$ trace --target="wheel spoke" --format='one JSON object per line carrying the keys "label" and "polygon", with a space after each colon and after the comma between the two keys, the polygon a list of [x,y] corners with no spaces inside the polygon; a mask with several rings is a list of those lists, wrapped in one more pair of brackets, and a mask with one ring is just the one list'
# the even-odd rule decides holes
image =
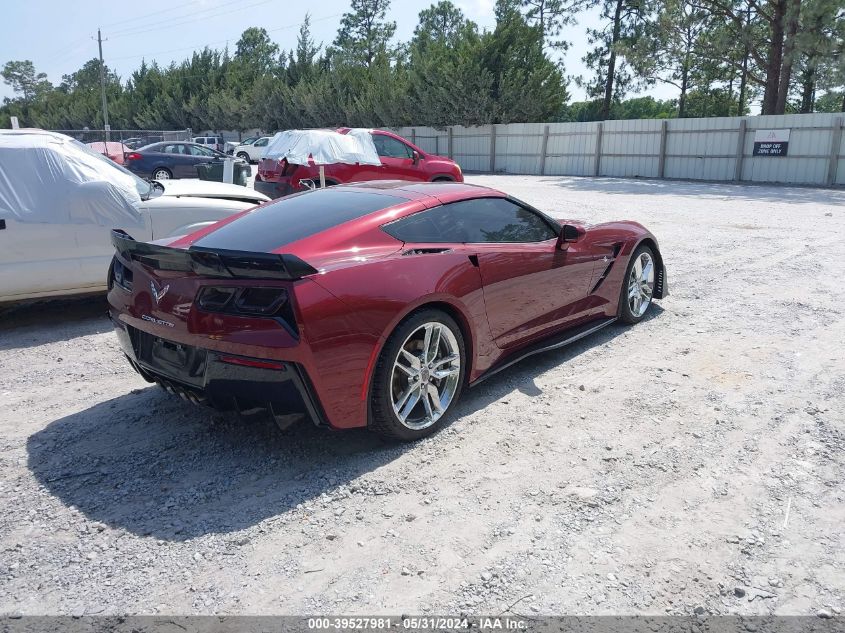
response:
{"label": "wheel spoke", "polygon": [[441,399],[440,394],[438,390],[434,385],[429,383],[427,390],[427,395],[431,401],[431,405],[433,409],[438,415],[442,414],[443,409],[441,403]]}
{"label": "wheel spoke", "polygon": [[460,367],[448,367],[446,368],[432,371],[431,376],[436,379],[441,379],[446,378],[450,376],[457,375],[460,371]]}
{"label": "wheel spoke", "polygon": [[648,282],[653,270],[653,262],[649,259],[647,263],[643,269],[640,278],[641,282]]}
{"label": "wheel spoke", "polygon": [[632,283],[629,287],[629,300],[634,298],[634,297],[639,295],[639,289],[637,284]]}
{"label": "wheel spoke", "polygon": [[418,403],[421,395],[419,386],[416,385],[408,389],[408,395],[404,403],[404,407],[397,406],[396,409],[397,415],[402,423],[406,420]]}
{"label": "wheel spoke", "polygon": [[408,362],[411,368],[418,371],[421,367],[421,362],[420,358],[403,348],[400,353]]}
{"label": "wheel spoke", "polygon": [[456,354],[452,354],[439,359],[437,359],[432,365],[432,369],[435,370],[445,364],[454,362],[458,360],[459,356]]}
{"label": "wheel spoke", "polygon": [[441,331],[441,327],[437,324],[429,324],[426,328],[423,346],[422,363],[425,364],[432,362],[436,358],[439,346]]}
{"label": "wheel spoke", "polygon": [[642,268],[643,270],[642,264],[641,257],[638,257],[635,261],[633,266],[632,275],[633,279],[640,279],[642,274]]}
{"label": "wheel spoke", "polygon": [[409,385],[407,389],[398,397],[394,405],[394,409],[398,412],[407,402],[411,396],[415,391],[419,389],[419,385],[413,384],[414,385]]}
{"label": "wheel spoke", "polygon": [[652,293],[652,289],[649,285],[645,284],[641,287],[641,293],[645,299],[649,299],[651,297]]}
{"label": "wheel spoke", "polygon": [[398,369],[410,378],[415,378],[420,375],[419,369],[415,369],[414,367],[409,367],[399,362],[398,358],[394,366],[397,370]]}
{"label": "wheel spoke", "polygon": [[426,413],[426,418],[429,420],[433,420],[433,414],[432,407],[428,392],[422,395],[423,402]]}

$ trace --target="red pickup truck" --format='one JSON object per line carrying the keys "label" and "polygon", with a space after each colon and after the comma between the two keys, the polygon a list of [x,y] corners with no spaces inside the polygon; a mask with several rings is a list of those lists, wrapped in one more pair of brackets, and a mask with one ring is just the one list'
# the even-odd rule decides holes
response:
{"label": "red pickup truck", "polygon": [[[383,130],[371,130],[373,141],[381,162],[381,166],[354,164],[333,164],[325,166],[326,186],[355,182],[374,180],[447,181],[464,182],[460,166],[449,158],[426,153],[402,137]],[[306,186],[300,182],[309,179],[319,186],[319,167],[312,164],[306,165],[289,164],[286,160],[263,158],[259,162],[254,188],[272,198],[276,198],[305,190]],[[337,128],[337,132],[344,134],[351,128]]]}

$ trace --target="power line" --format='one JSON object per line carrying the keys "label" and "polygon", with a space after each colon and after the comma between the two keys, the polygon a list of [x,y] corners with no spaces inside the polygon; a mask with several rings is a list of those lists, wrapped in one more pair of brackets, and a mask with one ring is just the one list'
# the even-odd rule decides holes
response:
{"label": "power line", "polygon": [[[138,21],[142,22],[147,19],[154,16],[173,11],[173,7],[168,7],[158,11],[148,13],[141,17],[133,17],[102,25],[105,27],[109,27],[127,23],[127,22]],[[229,3],[228,0],[224,0],[220,5],[214,8],[219,8]],[[195,4],[201,0],[192,0],[187,4]],[[196,12],[201,13],[202,11]]]}
{"label": "power line", "polygon": [[[48,52],[45,56],[52,57],[58,57],[73,49],[80,48],[82,43],[89,40],[87,35],[80,38],[72,40],[58,48]],[[176,20],[188,17],[188,15],[194,16],[209,11],[217,10],[224,6],[229,4],[228,0],[219,5],[189,14],[177,16]],[[138,20],[137,16],[104,25],[99,28],[107,28],[110,26]],[[174,11],[172,7],[166,9],[148,14],[139,20],[146,20],[149,17],[170,11]],[[141,28],[148,25],[139,24],[123,30],[126,31]],[[119,30],[112,33],[112,38],[123,31]],[[200,0],[193,0],[194,3]]]}
{"label": "power line", "polygon": [[[112,33],[112,37],[129,37],[153,31],[160,31],[169,29],[195,22],[198,16],[211,10],[217,10],[221,7],[213,7],[213,8],[195,12],[156,22],[150,23],[141,27],[132,27]],[[264,4],[273,0],[261,0],[251,4],[209,15],[202,15],[202,19],[209,19],[238,12]]]}
{"label": "power line", "polygon": [[[115,61],[129,59],[150,58],[159,55],[187,50],[199,50],[223,43],[227,43],[234,38],[230,37],[225,39],[216,41],[196,44],[178,48],[161,51],[149,52],[137,55],[114,57],[110,60]],[[304,21],[299,23],[281,26],[270,30],[265,29],[268,33],[300,27]],[[336,18],[342,15],[342,12],[319,18],[310,20],[311,23],[323,21]]]}

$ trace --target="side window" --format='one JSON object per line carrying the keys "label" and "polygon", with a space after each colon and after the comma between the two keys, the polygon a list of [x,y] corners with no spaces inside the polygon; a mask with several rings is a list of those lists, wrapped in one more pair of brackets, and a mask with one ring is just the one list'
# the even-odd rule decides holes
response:
{"label": "side window", "polygon": [[398,140],[388,136],[380,134],[372,134],[375,147],[379,156],[383,157],[400,158],[412,158],[412,151],[410,147]]}
{"label": "side window", "polygon": [[207,148],[199,146],[190,146],[190,153],[194,156],[208,157],[215,156],[213,152]]}
{"label": "side window", "polygon": [[180,150],[181,146],[177,144],[166,144],[158,151],[168,154],[178,154],[182,153]]}
{"label": "side window", "polygon": [[267,138],[264,138],[257,140],[254,144],[255,147],[260,147],[267,146],[269,139]]}
{"label": "side window", "polygon": [[479,198],[449,204],[418,213],[385,226],[384,230],[392,236],[406,242],[429,243],[533,243],[557,238],[556,232],[546,220],[532,211],[502,198]]}

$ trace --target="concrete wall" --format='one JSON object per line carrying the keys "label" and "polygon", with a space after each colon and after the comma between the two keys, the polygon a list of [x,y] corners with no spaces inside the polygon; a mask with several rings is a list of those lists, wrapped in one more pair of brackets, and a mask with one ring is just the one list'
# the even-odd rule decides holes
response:
{"label": "concrete wall", "polygon": [[[476,127],[455,126],[442,130],[426,127],[398,128],[396,132],[414,142],[425,151],[453,157],[466,171],[545,175],[612,176],[826,185],[845,184],[845,137],[842,133],[843,113],[688,119],[610,121],[582,123],[549,123],[507,124]],[[752,157],[754,132],[759,129],[790,129],[788,154],[784,157]]]}

